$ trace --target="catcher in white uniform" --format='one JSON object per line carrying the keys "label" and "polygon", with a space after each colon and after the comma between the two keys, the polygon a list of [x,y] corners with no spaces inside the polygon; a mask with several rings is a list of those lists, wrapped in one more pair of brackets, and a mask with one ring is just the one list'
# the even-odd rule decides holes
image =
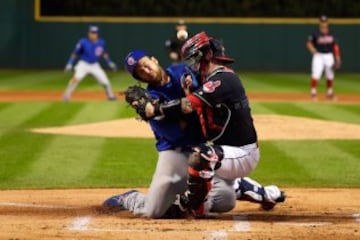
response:
{"label": "catcher in white uniform", "polygon": [[311,97],[313,100],[317,100],[317,86],[318,82],[324,70],[325,74],[327,83],[327,93],[326,95],[329,100],[334,100],[333,80],[334,82],[334,71],[341,67],[341,63],[340,50],[339,46],[336,42],[335,38],[329,29],[329,25],[327,17],[323,15],[320,18],[319,30],[310,35],[306,44],[307,48],[313,56],[312,59],[311,87]]}

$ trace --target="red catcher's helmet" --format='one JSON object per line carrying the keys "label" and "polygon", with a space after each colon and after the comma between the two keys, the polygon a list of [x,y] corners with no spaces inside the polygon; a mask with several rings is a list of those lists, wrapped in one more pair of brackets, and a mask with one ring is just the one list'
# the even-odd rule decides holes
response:
{"label": "red catcher's helmet", "polygon": [[215,38],[211,38],[210,41],[210,45],[213,52],[213,59],[214,59],[218,61],[222,64],[224,64],[233,63],[235,60],[225,55],[225,48],[222,42],[219,40]]}
{"label": "red catcher's helmet", "polygon": [[190,63],[189,65],[191,65],[199,61],[205,57],[206,57],[205,50],[209,49],[210,45],[210,38],[204,31],[195,35],[191,38],[186,41],[182,47],[181,51],[183,60]]}

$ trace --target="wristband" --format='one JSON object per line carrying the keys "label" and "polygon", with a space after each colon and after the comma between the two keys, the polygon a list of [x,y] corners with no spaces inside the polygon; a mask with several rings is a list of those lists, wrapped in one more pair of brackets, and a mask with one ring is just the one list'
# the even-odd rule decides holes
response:
{"label": "wristband", "polygon": [[105,58],[106,63],[107,63],[109,66],[112,62],[110,58]]}
{"label": "wristband", "polygon": [[155,103],[154,110],[154,116],[156,117],[157,116],[161,116],[162,114],[160,109],[161,109],[160,105],[158,102],[156,105]]}
{"label": "wristband", "polygon": [[71,56],[69,60],[68,60],[67,64],[74,65],[75,61],[76,60],[72,57]]}

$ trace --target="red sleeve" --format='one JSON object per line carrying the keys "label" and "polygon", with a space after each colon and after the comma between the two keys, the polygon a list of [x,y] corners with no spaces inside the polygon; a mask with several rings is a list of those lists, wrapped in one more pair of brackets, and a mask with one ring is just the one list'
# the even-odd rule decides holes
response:
{"label": "red sleeve", "polygon": [[333,46],[333,49],[334,55],[338,57],[339,55],[340,57],[340,49],[339,45],[335,43]]}
{"label": "red sleeve", "polygon": [[208,137],[207,132],[205,119],[203,113],[203,106],[204,104],[199,98],[192,94],[191,94],[186,97],[189,101],[190,101],[193,108],[197,114],[198,115],[202,130],[203,134],[206,138]]}
{"label": "red sleeve", "polygon": [[199,98],[192,94],[191,94],[187,96],[187,98],[191,103],[193,108],[195,109],[202,108],[202,107],[204,104]]}

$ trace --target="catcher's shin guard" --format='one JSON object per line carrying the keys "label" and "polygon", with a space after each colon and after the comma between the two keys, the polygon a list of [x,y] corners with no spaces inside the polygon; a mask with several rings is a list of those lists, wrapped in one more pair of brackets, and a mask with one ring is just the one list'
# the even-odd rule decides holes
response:
{"label": "catcher's shin guard", "polygon": [[194,152],[190,156],[189,160],[188,175],[188,190],[185,194],[184,198],[187,198],[188,201],[187,206],[191,211],[194,215],[198,217],[204,215],[207,211],[204,204],[207,200],[207,196],[212,187],[212,180],[216,169],[220,167],[223,156],[223,152],[220,146],[212,146],[208,144],[202,144],[199,146],[194,148]]}

